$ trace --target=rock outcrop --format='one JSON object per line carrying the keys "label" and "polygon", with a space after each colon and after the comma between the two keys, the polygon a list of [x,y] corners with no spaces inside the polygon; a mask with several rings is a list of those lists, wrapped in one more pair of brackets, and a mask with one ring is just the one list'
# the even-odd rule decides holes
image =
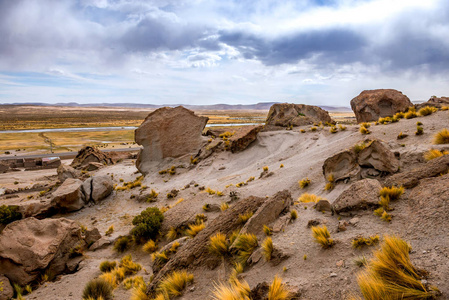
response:
{"label": "rock outcrop", "polygon": [[401,92],[393,89],[379,89],[375,90],[366,90],[362,92],[356,97],[351,100],[351,107],[355,114],[358,123],[363,122],[377,121],[381,117],[386,117],[391,116],[398,112],[402,112],[413,105],[407,96],[402,94]]}
{"label": "rock outcrop", "polygon": [[83,182],[79,179],[68,178],[64,182],[56,191],[52,193],[52,198],[51,205],[58,209],[69,212],[79,210],[85,206],[85,197],[82,191],[82,186]]}
{"label": "rock outcrop", "polygon": [[252,143],[256,140],[257,136],[258,133],[262,130],[263,126],[243,126],[236,131],[234,135],[229,138],[230,148],[231,152],[234,153],[239,152],[244,150]]}
{"label": "rock outcrop", "polygon": [[5,173],[10,169],[9,165],[4,163],[5,162],[0,161],[0,175],[1,173]]}
{"label": "rock outcrop", "polygon": [[109,156],[98,149],[94,147],[88,146],[86,146],[79,151],[77,155],[74,159],[71,164],[71,168],[72,167],[76,169],[80,169],[85,167],[89,165],[89,163],[94,162],[99,163],[103,165],[109,165],[114,164],[112,160]]}
{"label": "rock outcrop", "polygon": [[1,274],[0,275],[0,300],[7,300],[12,299],[13,295],[14,295],[14,291],[12,287],[8,278]]}
{"label": "rock outcrop", "polygon": [[309,125],[320,122],[327,123],[335,123],[331,118],[327,112],[319,107],[302,104],[297,104],[281,103],[279,104],[275,104],[271,107],[266,120],[266,125],[273,126],[280,126],[284,127],[291,126],[298,126]]}
{"label": "rock outcrop", "polygon": [[409,171],[395,174],[387,178],[384,183],[385,186],[403,186],[406,188],[412,188],[418,185],[421,180],[426,178],[435,177],[448,172],[449,170],[449,155],[446,155],[433,159],[421,166]]}
{"label": "rock outcrop", "polygon": [[34,218],[28,218],[8,224],[0,235],[0,269],[9,280],[22,286],[37,280],[39,276],[47,270],[53,274],[56,275],[73,270],[74,266],[71,262],[71,250],[78,246],[84,247],[85,243],[82,239],[80,227],[73,221],[64,218],[58,219],[50,219],[38,220]]}
{"label": "rock outcrop", "polygon": [[166,107],[158,109],[148,115],[144,121],[135,132],[135,141],[144,147],[139,153],[136,165],[141,173],[146,174],[150,172],[150,161],[159,161],[167,157],[176,158],[188,155],[196,155],[204,142],[201,134],[209,118],[196,116],[193,111],[187,109],[181,106],[174,108]]}
{"label": "rock outcrop", "polygon": [[388,147],[385,143],[376,140],[365,142],[365,147],[357,153],[354,149],[345,150],[334,155],[326,159],[323,165],[323,174],[327,180],[332,173],[335,182],[348,179],[374,178],[397,172],[399,168],[399,162],[392,151]]}
{"label": "rock outcrop", "polygon": [[82,189],[84,196],[85,202],[89,202],[92,201],[96,204],[107,197],[112,193],[113,189],[113,183],[111,177],[106,175],[101,176],[94,176],[86,179],[82,185]]}
{"label": "rock outcrop", "polygon": [[63,164],[61,164],[57,169],[58,178],[60,182],[64,182],[66,179],[71,178],[77,178],[81,175],[79,171],[70,166],[67,166]]}
{"label": "rock outcrop", "polygon": [[364,179],[354,183],[347,189],[341,193],[338,197],[332,204],[335,212],[339,213],[349,211],[364,209],[371,207],[377,206],[379,201],[379,192],[382,187],[378,180],[374,179]]}
{"label": "rock outcrop", "polygon": [[429,100],[423,103],[417,104],[416,107],[418,109],[428,106],[440,108],[444,106],[445,106],[449,107],[449,97],[431,97]]}

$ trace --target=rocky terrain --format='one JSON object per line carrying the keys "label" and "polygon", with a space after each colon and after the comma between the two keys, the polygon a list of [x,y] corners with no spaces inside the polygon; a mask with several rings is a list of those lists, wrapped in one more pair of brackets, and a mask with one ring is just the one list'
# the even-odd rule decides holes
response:
{"label": "rocky terrain", "polygon": [[[83,299],[83,291],[89,282],[99,277],[113,282],[113,299],[212,299],[220,284],[248,283],[251,296],[230,299],[360,299],[362,295],[356,277],[365,270],[363,260],[372,260],[374,251],[388,239],[387,235],[396,235],[411,245],[410,258],[419,275],[419,284],[429,292],[428,298],[412,297],[408,299],[447,299],[449,294],[449,244],[447,223],[449,219],[449,139],[435,145],[435,135],[449,126],[449,114],[443,98],[433,99],[416,109],[395,104],[394,99],[405,103],[408,98],[395,90],[364,91],[350,103],[358,120],[375,122],[343,126],[335,123],[324,110],[304,105],[278,104],[270,110],[265,127],[243,127],[233,132],[210,130],[201,135],[207,121],[184,108],[160,109],[148,116],[136,133],[136,141],[144,147],[136,159],[113,160],[94,148],[84,148],[75,159],[63,161],[57,171],[49,169],[0,174],[0,185],[5,191],[0,197],[0,277],[0,300],[18,296],[11,286],[19,284],[26,299]],[[163,214],[156,232],[136,230],[140,223],[134,218],[149,207],[157,207]],[[182,269],[193,275],[179,294],[163,294],[162,284],[174,272]],[[290,293],[289,298],[269,298],[266,291],[276,275]],[[315,241],[311,230],[325,225],[330,232],[326,247]],[[122,276],[116,271],[101,273],[100,263],[114,260],[126,273]],[[380,193],[382,187],[404,187],[397,199],[391,195],[386,204]],[[211,238],[224,234],[227,245],[218,255],[211,249]],[[376,237],[366,246],[354,247],[353,239]],[[243,246],[240,237],[252,234],[257,238],[257,243],[249,241]],[[132,276],[141,276],[145,284],[128,285]],[[150,238],[158,244],[156,252],[146,243]],[[272,248],[267,257],[267,232],[272,241]],[[427,106],[438,108],[419,111]]]}

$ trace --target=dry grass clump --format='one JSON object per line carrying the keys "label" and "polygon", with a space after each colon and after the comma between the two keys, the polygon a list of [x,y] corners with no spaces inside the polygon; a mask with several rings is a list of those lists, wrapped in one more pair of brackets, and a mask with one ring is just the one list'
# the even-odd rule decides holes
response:
{"label": "dry grass clump", "polygon": [[445,111],[449,110],[449,106],[443,106],[439,109],[441,109],[441,111]]}
{"label": "dry grass clump", "polygon": [[407,119],[411,119],[417,117],[416,108],[414,107],[409,107],[408,111],[404,114],[404,117]]}
{"label": "dry grass clump", "polygon": [[297,210],[293,209],[290,211],[290,219],[292,220],[296,220],[298,216],[298,214]]}
{"label": "dry grass clump", "polygon": [[382,118],[379,118],[377,122],[378,124],[382,124],[384,125],[389,123],[392,122],[392,118],[390,117],[386,117]]}
{"label": "dry grass clump", "polygon": [[301,180],[298,183],[300,188],[303,189],[310,185],[311,181],[307,178],[305,178]]}
{"label": "dry grass clump", "polygon": [[359,129],[359,132],[362,134],[369,134],[372,132],[368,130],[365,126],[361,126]]}
{"label": "dry grass clump", "polygon": [[415,135],[423,135],[424,133],[423,127],[418,125],[417,126],[417,132],[416,130]]}
{"label": "dry grass clump", "polygon": [[189,225],[188,229],[186,231],[186,235],[187,235],[192,238],[193,238],[201,231],[205,228],[205,224],[203,223],[199,223],[201,224],[193,224]]}
{"label": "dry grass clump", "polygon": [[371,236],[367,238],[361,237],[360,237],[353,239],[351,243],[353,248],[361,248],[366,245],[367,246],[371,246],[379,242],[379,235],[374,235],[376,236]]}
{"label": "dry grass clump", "polygon": [[291,299],[291,295],[289,291],[286,288],[284,283],[283,285],[281,278],[277,277],[276,275],[269,287],[268,295],[267,300],[287,300]]}
{"label": "dry grass clump", "polygon": [[229,204],[225,202],[223,202],[220,206],[221,211],[224,211],[228,209],[229,208]]}
{"label": "dry grass clump", "polygon": [[182,295],[183,291],[187,286],[188,284],[193,283],[194,279],[194,275],[184,270],[182,271],[174,271],[170,274],[165,277],[160,283],[158,287],[158,293],[162,294],[168,298],[173,297],[177,297]]}
{"label": "dry grass clump", "polygon": [[140,288],[141,286],[145,286],[145,283],[142,276],[135,276],[126,279],[123,281],[123,285],[126,290],[128,290],[132,288]]}
{"label": "dry grass clump", "polygon": [[368,263],[368,262],[365,256],[362,256],[354,260],[354,264],[359,267],[363,267],[367,265]]}
{"label": "dry grass clump", "polygon": [[155,252],[151,254],[151,257],[154,262],[159,265],[164,264],[168,261],[168,257],[166,252],[164,251],[160,252]]}
{"label": "dry grass clump", "polygon": [[251,211],[249,211],[243,214],[239,214],[238,219],[238,223],[240,224],[244,224],[253,216],[253,212]]}
{"label": "dry grass clump", "polygon": [[268,227],[270,226],[264,225],[263,226],[263,232],[264,232],[266,236],[271,236],[273,232],[272,228]]}
{"label": "dry grass clump", "polygon": [[339,128],[341,131],[345,131],[347,128],[347,127],[340,124],[339,127]]}
{"label": "dry grass clump", "polygon": [[313,132],[317,130],[317,127],[312,127],[309,129]]}
{"label": "dry grass clump", "polygon": [[322,247],[323,249],[327,249],[333,246],[336,243],[330,238],[330,234],[326,226],[321,226],[323,227],[318,226],[314,226],[311,228],[314,239],[315,237],[315,242],[319,243]]}
{"label": "dry grass clump", "polygon": [[366,145],[363,141],[362,143],[356,144],[352,147],[352,150],[357,154],[361,152],[361,151],[367,147],[367,143]]}
{"label": "dry grass clump", "polygon": [[157,251],[158,246],[157,246],[156,242],[150,239],[150,240],[143,245],[142,250],[146,252],[151,254],[152,253],[156,251]]}
{"label": "dry grass clump", "polygon": [[82,299],[84,300],[91,299],[97,299],[110,300],[113,298],[112,293],[113,288],[111,284],[100,278],[96,278],[88,282],[85,287],[83,291]]}
{"label": "dry grass clump", "polygon": [[362,126],[366,128],[368,128],[372,125],[368,122],[364,122],[359,125]]}
{"label": "dry grass clump", "polygon": [[384,221],[389,222],[390,222],[392,218],[391,214],[387,213],[387,211],[384,211],[381,216],[380,218]]}
{"label": "dry grass clump", "polygon": [[101,262],[99,266],[100,271],[103,273],[109,272],[113,270],[116,266],[117,265],[116,261],[106,261],[108,260]]}
{"label": "dry grass clump", "polygon": [[247,282],[243,280],[241,282],[237,279],[233,279],[227,284],[224,283],[216,284],[215,285],[213,293],[213,298],[211,299],[218,300],[250,300],[250,294],[251,290]]}
{"label": "dry grass clump", "polygon": [[399,238],[394,236],[385,236],[380,250],[374,252],[374,258],[366,265],[366,270],[358,274],[357,279],[361,292],[366,300],[372,300],[383,299],[388,300],[411,299],[435,299],[439,293],[436,288],[427,288],[421,281],[421,272],[413,266],[410,260],[409,253],[411,249],[410,245],[406,242]]}
{"label": "dry grass clump", "polygon": [[205,191],[210,195],[212,195],[216,194],[216,191],[208,187],[207,187]]}
{"label": "dry grass clump", "polygon": [[418,114],[421,116],[425,116],[430,115],[435,112],[438,111],[438,108],[429,106],[428,106],[421,108],[418,112]]}
{"label": "dry grass clump", "polygon": [[239,262],[243,264],[245,264],[248,259],[256,248],[257,248],[258,244],[257,237],[253,234],[246,233],[242,234],[239,234],[236,239],[234,243],[234,246],[237,251],[237,262]]}
{"label": "dry grass clump", "polygon": [[449,130],[445,128],[435,134],[433,142],[435,144],[449,144]]}
{"label": "dry grass clump", "polygon": [[379,196],[382,197],[386,197],[388,196],[390,200],[394,201],[399,199],[402,194],[404,193],[404,189],[401,185],[401,187],[397,187],[393,186],[391,187],[386,187],[382,188],[379,192]]}
{"label": "dry grass clump", "polygon": [[300,131],[301,133],[305,133],[307,131],[305,129],[301,129]]}
{"label": "dry grass clump", "polygon": [[307,193],[303,193],[298,199],[298,202],[306,203],[313,202],[317,203],[320,200],[322,200],[322,198],[316,195]]}
{"label": "dry grass clump", "polygon": [[408,137],[408,135],[403,133],[402,131],[398,134],[397,139],[403,139],[407,137]]}
{"label": "dry grass clump", "polygon": [[337,133],[338,130],[336,126],[331,126],[329,130],[330,133]]}
{"label": "dry grass clump", "polygon": [[381,196],[379,201],[378,203],[385,211],[389,211],[391,210],[389,206],[390,202],[390,198],[387,194],[387,196]]}
{"label": "dry grass clump", "polygon": [[181,232],[180,228],[174,227],[170,227],[166,235],[166,238],[170,241],[175,240],[181,233]]}
{"label": "dry grass clump", "polygon": [[142,267],[140,264],[133,262],[132,257],[131,255],[127,255],[123,257],[120,262],[119,267],[124,269],[125,276],[132,275],[136,273],[142,269]]}
{"label": "dry grass clump", "polygon": [[273,244],[272,239],[271,237],[266,237],[261,246],[262,250],[262,254],[266,260],[267,261],[271,260],[274,248]]}
{"label": "dry grass clump", "polygon": [[264,172],[268,172],[269,169],[268,166],[264,166],[263,169]]}
{"label": "dry grass clump", "polygon": [[208,249],[210,253],[220,257],[226,255],[229,251],[229,244],[227,240],[226,235],[219,232],[213,236],[210,237]]}
{"label": "dry grass clump", "polygon": [[428,161],[429,161],[436,158],[440,157],[444,155],[448,155],[449,153],[448,151],[441,151],[437,149],[431,149],[425,153],[424,156],[425,160]]}
{"label": "dry grass clump", "polygon": [[328,175],[326,179],[327,179],[327,182],[324,189],[327,190],[325,191],[332,190],[335,186],[335,178],[333,174],[332,173]]}
{"label": "dry grass clump", "polygon": [[113,249],[118,252],[121,253],[125,252],[130,246],[131,244],[131,240],[129,236],[121,236],[119,237],[118,237],[114,244]]}

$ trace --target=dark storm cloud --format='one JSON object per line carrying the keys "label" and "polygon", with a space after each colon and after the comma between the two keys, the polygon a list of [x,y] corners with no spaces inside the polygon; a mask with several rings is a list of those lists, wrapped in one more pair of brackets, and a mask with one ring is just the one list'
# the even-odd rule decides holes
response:
{"label": "dark storm cloud", "polygon": [[325,30],[318,30],[279,37],[271,40],[262,38],[250,33],[234,32],[223,32],[220,37],[220,41],[237,48],[245,58],[261,60],[265,65],[294,64],[301,60],[310,58],[314,55],[332,56],[338,61],[347,63],[352,62],[359,57],[353,53],[361,52],[366,43],[364,37],[357,33],[350,30],[340,29],[329,29]]}

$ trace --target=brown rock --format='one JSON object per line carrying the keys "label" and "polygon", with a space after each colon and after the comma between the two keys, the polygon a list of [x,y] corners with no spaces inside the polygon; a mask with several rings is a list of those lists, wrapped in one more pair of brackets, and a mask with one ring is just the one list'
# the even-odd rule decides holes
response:
{"label": "brown rock", "polygon": [[44,218],[49,217],[57,213],[57,209],[53,207],[53,206],[50,200],[44,199],[46,200],[33,200],[27,201],[24,203],[20,203],[18,204],[19,208],[19,210],[22,214],[23,218],[34,217],[39,219],[43,219]]}
{"label": "brown rock", "polygon": [[240,128],[236,131],[234,135],[229,138],[231,152],[234,153],[242,151],[246,149],[250,144],[256,140],[257,136],[257,135],[261,130],[264,126],[245,126]]}
{"label": "brown rock", "polygon": [[88,246],[92,245],[102,237],[98,229],[96,228],[92,228],[94,229],[88,230],[85,232],[84,239]]}
{"label": "brown rock", "polygon": [[361,169],[357,162],[357,155],[351,150],[345,150],[330,157],[326,159],[323,165],[323,173],[326,179],[327,179],[330,174],[333,174],[335,181],[339,181],[348,178],[356,178]]}
{"label": "brown rock", "polygon": [[349,225],[347,221],[339,221],[338,224],[337,232],[345,231],[347,230],[347,226]]}
{"label": "brown rock", "polygon": [[205,136],[218,137],[222,134],[226,132],[228,130],[224,128],[210,128],[205,132]]}
{"label": "brown rock", "polygon": [[362,92],[356,97],[351,100],[351,107],[355,114],[358,123],[363,122],[377,121],[381,117],[386,117],[391,116],[399,112],[404,111],[409,107],[413,106],[409,98],[398,91],[393,89],[379,89],[375,90],[366,90]]}
{"label": "brown rock", "polygon": [[62,164],[57,168],[57,172],[59,181],[63,182],[68,178],[77,178],[81,175],[79,171],[70,166],[67,166],[63,164]]}
{"label": "brown rock", "polygon": [[397,172],[399,168],[399,162],[392,151],[389,150],[387,146],[378,140],[374,140],[358,154],[358,164],[362,167],[371,167],[377,170],[382,172],[393,173]]}
{"label": "brown rock", "polygon": [[86,202],[93,201],[96,205],[102,200],[109,196],[113,190],[113,183],[111,177],[106,175],[101,176],[94,176],[87,179],[82,185],[85,201]]}
{"label": "brown rock", "polygon": [[333,203],[334,210],[338,213],[340,212],[356,210],[363,209],[367,209],[368,207],[377,206],[379,199],[379,192],[382,187],[378,181],[374,179],[364,179],[354,183],[347,189],[340,194],[340,195]]}
{"label": "brown rock", "polygon": [[68,178],[64,182],[56,191],[52,193],[52,198],[51,205],[58,209],[66,210],[67,212],[79,210],[85,206],[85,200],[84,195],[82,191],[82,186],[83,182],[79,179]]}
{"label": "brown rock", "polygon": [[38,220],[34,218],[28,218],[8,224],[0,235],[0,269],[10,280],[23,286],[36,280],[43,270],[48,270],[56,275],[65,272],[66,266],[70,259],[70,250],[79,245],[84,245],[84,241],[82,241],[80,228],[75,222],[64,218]]}
{"label": "brown rock", "polygon": [[278,193],[266,201],[264,203],[245,224],[243,228],[241,229],[240,233],[252,233],[258,235],[263,233],[263,225],[268,225],[275,221],[281,213],[289,207],[292,203],[292,198],[290,193],[287,189]]}
{"label": "brown rock", "polygon": [[170,157],[175,158],[187,155],[196,155],[202,145],[203,141],[201,134],[209,118],[196,116],[193,111],[187,109],[181,106],[175,108],[165,107],[156,110],[148,115],[144,121],[135,132],[135,141],[144,147],[139,153],[136,165],[141,173],[146,174],[150,172],[150,167],[149,165],[151,161],[159,161],[165,158]]}
{"label": "brown rock", "polygon": [[103,249],[107,247],[112,243],[111,239],[110,239],[106,237],[101,237],[101,238],[92,244],[89,248],[90,251],[95,251],[101,249]]}
{"label": "brown rock", "polygon": [[99,169],[103,167],[104,165],[98,162],[90,162],[88,165],[83,168],[84,170],[89,171],[94,171]]}
{"label": "brown rock", "polygon": [[449,97],[431,97],[427,102],[421,103],[415,106],[418,111],[421,108],[428,106],[440,108],[444,106],[449,106]]}
{"label": "brown rock", "polygon": [[10,169],[9,165],[1,161],[0,162],[0,175],[1,173],[5,173]]}
{"label": "brown rock", "polygon": [[434,177],[444,174],[449,171],[449,155],[445,155],[431,160],[419,167],[410,171],[399,173],[391,176],[385,180],[384,185],[387,186],[403,186],[406,188],[412,188],[418,185],[420,181],[425,178]]}
{"label": "brown rock", "polygon": [[71,165],[73,168],[78,169],[86,167],[89,163],[94,162],[99,163],[103,165],[109,165],[114,164],[112,160],[109,156],[98,149],[94,147],[88,146],[86,146],[79,151],[77,155],[72,162]]}
{"label": "brown rock", "polygon": [[275,104],[271,107],[266,120],[266,124],[270,126],[279,126],[286,127],[291,125],[294,126],[298,126],[309,125],[315,123],[321,122],[326,123],[334,123],[327,111],[324,110],[319,107],[302,104],[296,104],[282,103],[280,104]]}
{"label": "brown rock", "polygon": [[7,300],[12,299],[13,295],[14,297],[14,292],[13,288],[10,283],[9,279],[2,274],[0,274],[0,296],[0,300]]}
{"label": "brown rock", "polygon": [[317,225],[321,224],[321,220],[319,219],[311,219],[313,220],[309,220],[307,226],[309,228],[313,226],[317,226]]}
{"label": "brown rock", "polygon": [[318,201],[314,206],[315,209],[320,212],[325,211],[331,212],[332,211],[332,207],[328,200],[322,199]]}

